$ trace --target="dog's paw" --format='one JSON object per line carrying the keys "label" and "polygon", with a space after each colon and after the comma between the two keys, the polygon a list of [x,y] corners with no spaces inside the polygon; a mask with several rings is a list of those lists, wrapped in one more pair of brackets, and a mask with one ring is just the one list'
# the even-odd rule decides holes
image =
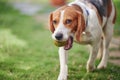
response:
{"label": "dog's paw", "polygon": [[93,65],[87,65],[86,69],[87,67],[87,72],[93,72],[94,71],[96,67]]}
{"label": "dog's paw", "polygon": [[105,69],[107,67],[106,64],[104,64],[100,63],[97,67],[97,69]]}
{"label": "dog's paw", "polygon": [[57,80],[67,80],[68,73],[68,69],[67,65],[65,66],[61,69],[60,68],[60,72]]}
{"label": "dog's paw", "polygon": [[67,74],[61,74],[59,75],[57,80],[67,80]]}

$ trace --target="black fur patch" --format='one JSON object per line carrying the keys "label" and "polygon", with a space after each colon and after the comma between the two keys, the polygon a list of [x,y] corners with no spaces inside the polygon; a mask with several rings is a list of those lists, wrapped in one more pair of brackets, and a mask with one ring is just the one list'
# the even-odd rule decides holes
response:
{"label": "black fur patch", "polygon": [[107,4],[109,0],[101,0],[102,1],[102,5],[100,1],[100,0],[86,0],[89,2],[94,5],[97,9],[99,13],[99,14],[102,18],[102,16],[107,16]]}

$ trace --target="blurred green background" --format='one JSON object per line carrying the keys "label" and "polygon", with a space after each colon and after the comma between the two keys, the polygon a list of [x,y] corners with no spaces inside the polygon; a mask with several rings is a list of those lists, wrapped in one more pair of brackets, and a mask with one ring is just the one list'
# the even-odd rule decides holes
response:
{"label": "blurred green background", "polygon": [[[57,8],[59,8],[51,5],[49,0],[0,0],[0,80],[56,80],[59,72],[59,65],[58,48],[54,45],[52,40],[50,31],[48,29],[48,17],[49,13]],[[120,78],[120,54],[119,56],[120,50],[120,1],[118,0],[114,0],[117,10],[117,20],[114,29],[115,34],[114,35],[113,39],[113,43],[110,48],[110,59],[108,64],[108,68],[104,70],[96,70],[95,72],[91,73],[86,73],[86,68],[85,68],[87,60],[89,55],[87,49],[86,51],[86,46],[80,45],[74,43],[74,47],[70,50],[68,61],[69,69],[69,73],[68,80],[119,80]],[[97,59],[96,64],[100,63]],[[68,0],[69,3],[73,0]]]}

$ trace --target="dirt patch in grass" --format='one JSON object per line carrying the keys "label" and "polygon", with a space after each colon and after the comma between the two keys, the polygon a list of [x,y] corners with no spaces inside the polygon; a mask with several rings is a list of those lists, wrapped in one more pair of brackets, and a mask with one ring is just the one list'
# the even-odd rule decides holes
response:
{"label": "dirt patch in grass", "polygon": [[120,67],[120,37],[116,37],[118,38],[113,38],[111,42],[110,49],[110,55],[109,62],[115,64],[115,65],[119,65]]}

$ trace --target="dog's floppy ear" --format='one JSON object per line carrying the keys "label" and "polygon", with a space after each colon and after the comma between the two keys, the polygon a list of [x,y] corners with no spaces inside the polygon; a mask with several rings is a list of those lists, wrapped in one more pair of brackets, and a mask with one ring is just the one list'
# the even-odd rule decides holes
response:
{"label": "dog's floppy ear", "polygon": [[53,22],[53,13],[50,13],[49,18],[49,28],[52,33],[54,33],[55,27],[54,29]]}
{"label": "dog's floppy ear", "polygon": [[79,41],[80,41],[80,37],[82,33],[85,29],[85,21],[84,17],[82,13],[77,11],[78,17],[78,22],[77,29],[75,33],[76,40]]}

